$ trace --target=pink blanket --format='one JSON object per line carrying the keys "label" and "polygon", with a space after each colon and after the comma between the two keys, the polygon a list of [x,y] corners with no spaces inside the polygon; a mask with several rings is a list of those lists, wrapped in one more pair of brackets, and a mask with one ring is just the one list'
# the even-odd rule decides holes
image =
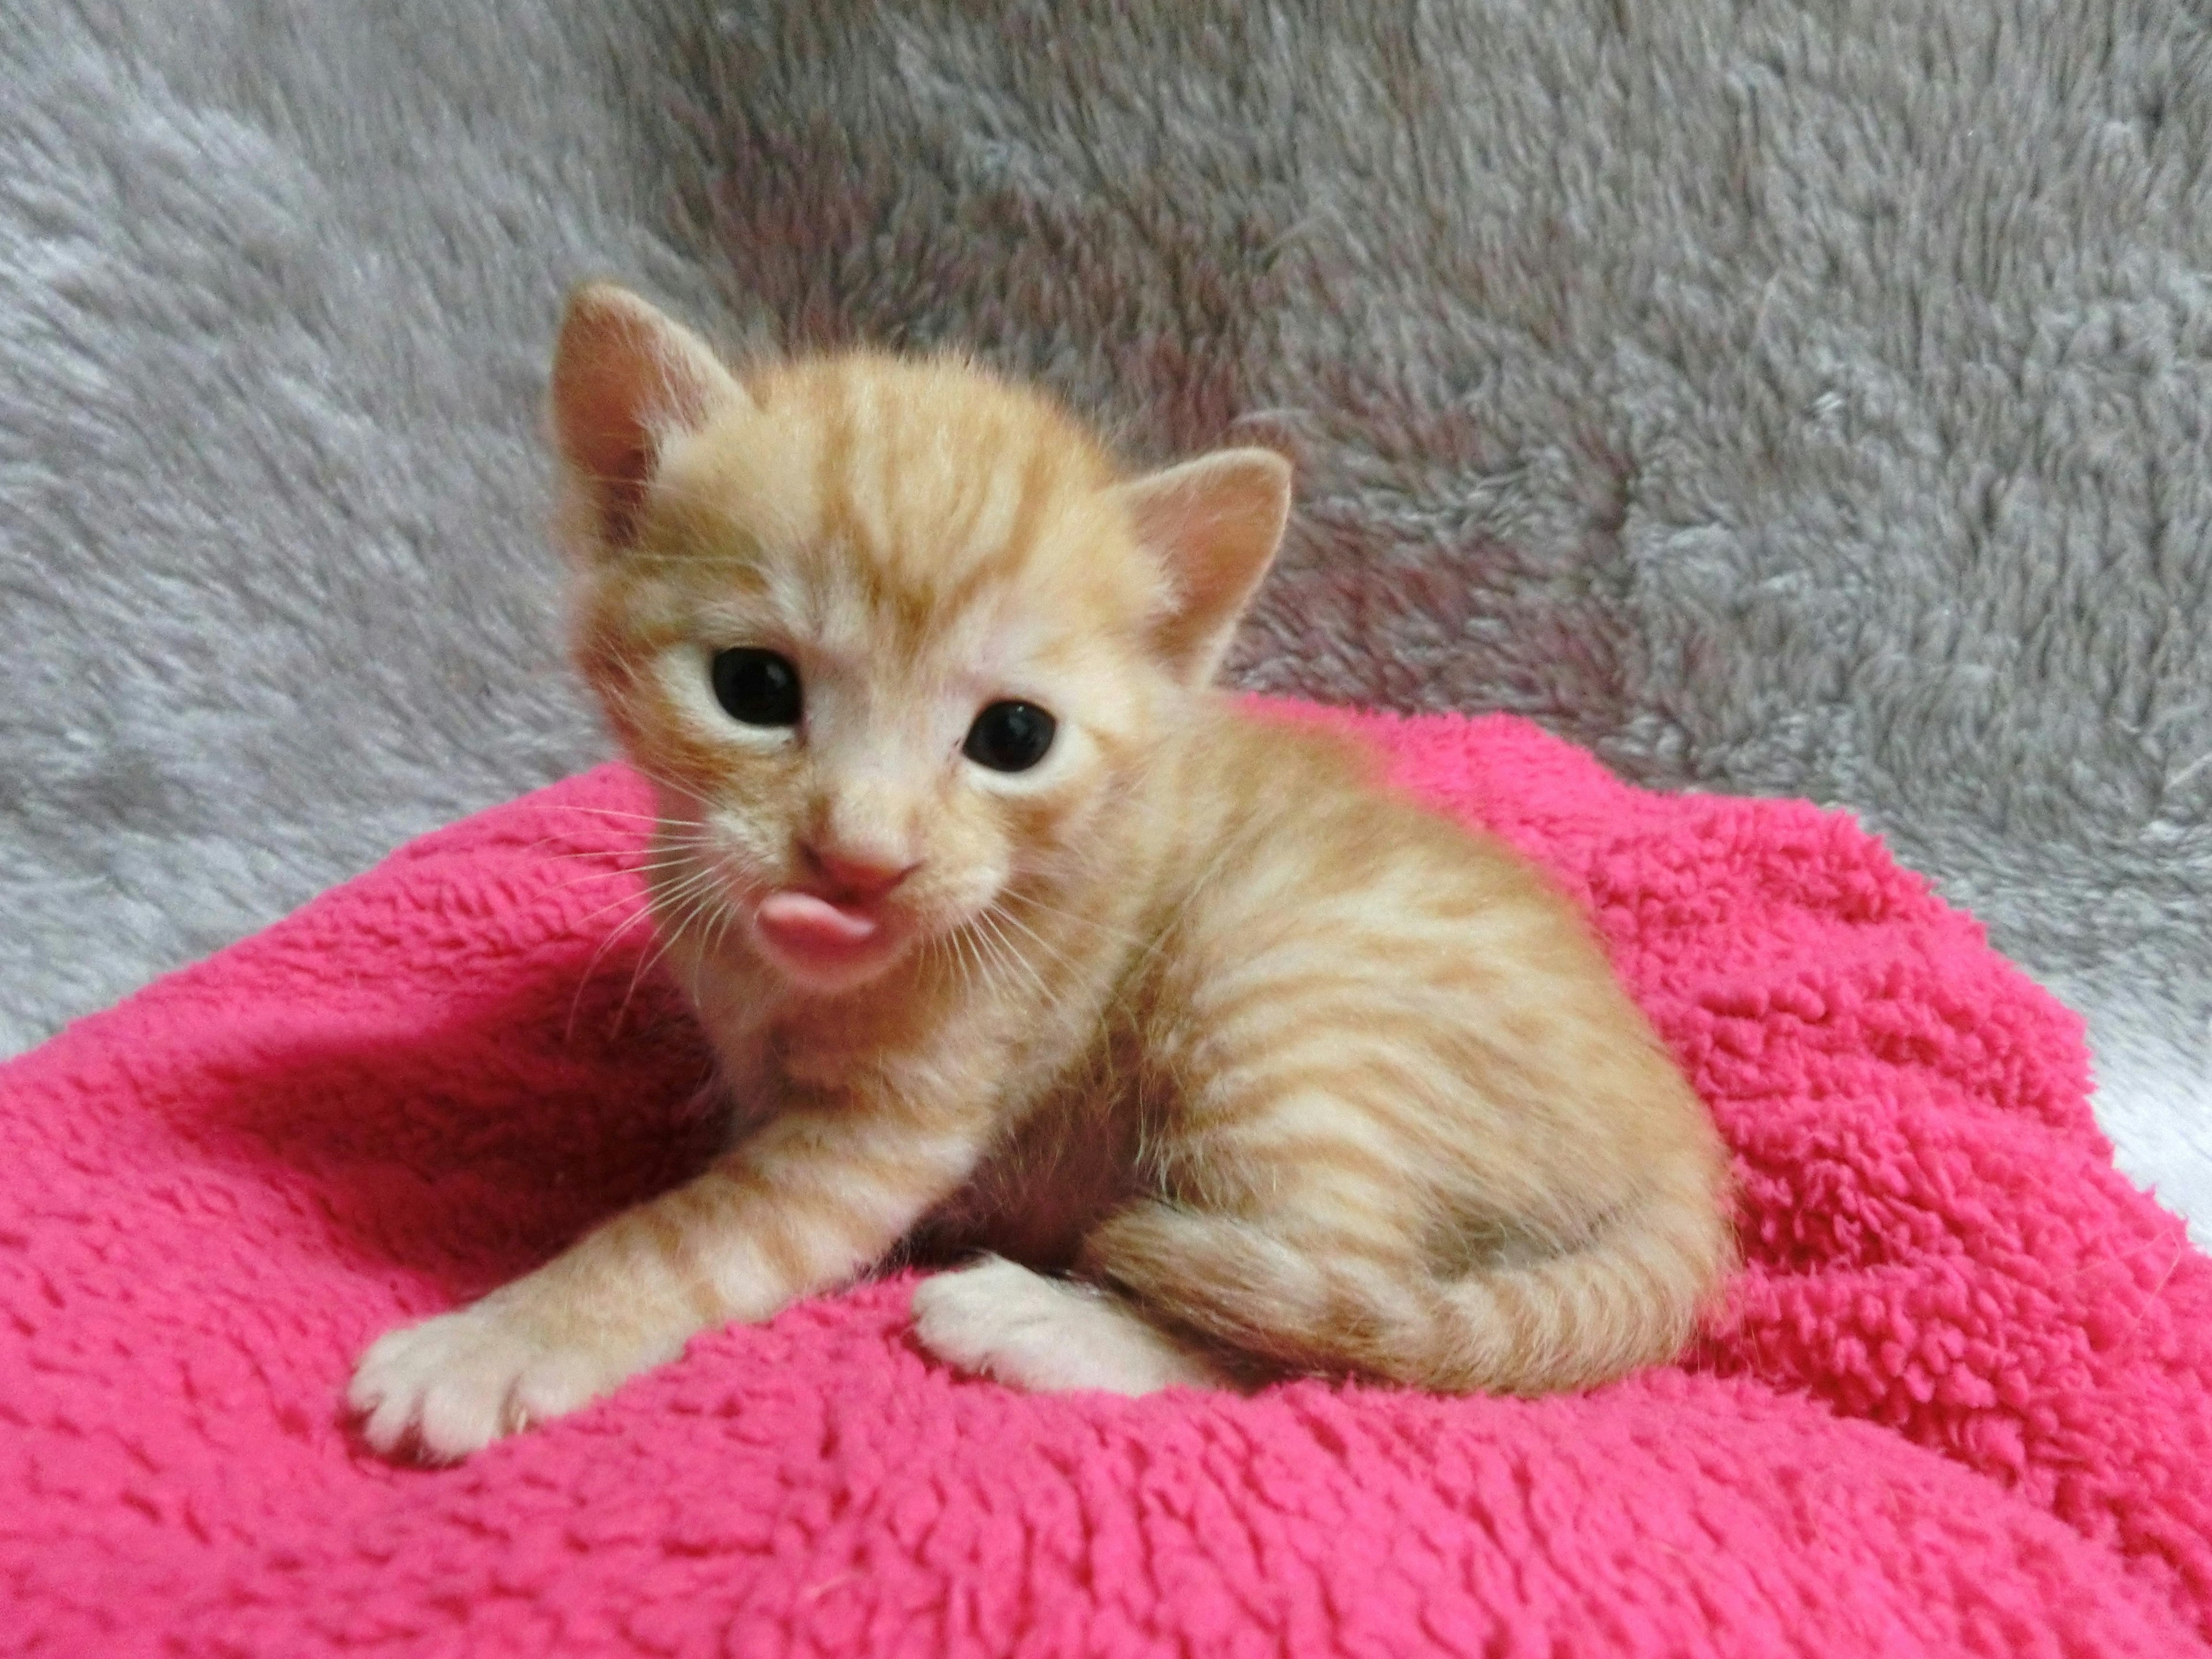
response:
{"label": "pink blanket", "polygon": [[2212,1264],[2115,1171],[2089,1114],[2081,1027],[1845,819],[1797,805],[1644,795],[1518,722],[1372,720],[1405,781],[1542,858],[1583,899],[1735,1148],[1748,1271],[1708,1341],[1685,1365],[1573,1399],[1453,1401],[1302,1382],[1255,1397],[1023,1398],[927,1361],[905,1333],[909,1279],[891,1279],[696,1341],[685,1358],[588,1411],[444,1473],[386,1468],[362,1452],[336,1410],[353,1358],[375,1333],[498,1283],[701,1157],[702,1047],[635,926],[637,819],[641,788],[609,767],[430,836],[294,916],[0,1071],[0,1651],[51,1654],[1247,1655],[2184,1655],[2212,1650]]}

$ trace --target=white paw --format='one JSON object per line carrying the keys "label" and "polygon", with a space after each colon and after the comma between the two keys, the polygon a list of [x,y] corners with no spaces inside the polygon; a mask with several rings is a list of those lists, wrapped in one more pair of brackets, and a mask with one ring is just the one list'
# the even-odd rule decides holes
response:
{"label": "white paw", "polygon": [[357,1365],[347,1397],[370,1445],[386,1456],[410,1446],[428,1462],[456,1462],[505,1435],[574,1411],[654,1361],[653,1357],[624,1354],[614,1345],[566,1339],[532,1313],[512,1287],[467,1308],[388,1333],[371,1346]]}
{"label": "white paw", "polygon": [[975,1266],[933,1276],[916,1286],[912,1306],[916,1336],[930,1352],[956,1367],[1034,1392],[1088,1389],[1136,1395],[1173,1385],[1217,1386],[1221,1379],[1205,1361],[1147,1323],[1122,1304],[1087,1287],[1040,1275],[1000,1258],[987,1257]]}

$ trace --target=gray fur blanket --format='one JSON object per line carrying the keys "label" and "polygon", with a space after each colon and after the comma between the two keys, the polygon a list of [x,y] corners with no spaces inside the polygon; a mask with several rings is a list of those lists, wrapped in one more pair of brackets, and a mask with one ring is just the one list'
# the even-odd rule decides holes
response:
{"label": "gray fur blanket", "polygon": [[2092,1022],[2102,1115],[2130,1170],[2204,1227],[2212,1212],[2212,39],[2191,7],[2114,0],[1740,4],[1735,0],[960,3],[283,4],[276,0],[0,0],[0,583],[9,672],[0,761],[0,1042],[13,1048],[280,914],[418,831],[584,765],[604,747],[560,659],[537,408],[559,296],[585,274],[623,278],[732,341],[959,343],[1105,412],[1133,454],[1155,459],[1236,436],[1283,446],[1303,473],[1293,540],[1237,661],[1247,684],[1340,701],[1525,713],[1654,786],[1800,794],[1850,806]]}

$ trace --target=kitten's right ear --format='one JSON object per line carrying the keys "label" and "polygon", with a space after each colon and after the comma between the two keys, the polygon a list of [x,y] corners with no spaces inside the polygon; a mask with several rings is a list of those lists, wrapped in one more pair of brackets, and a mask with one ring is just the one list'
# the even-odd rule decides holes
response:
{"label": "kitten's right ear", "polygon": [[550,398],[553,432],[571,489],[590,508],[592,526],[604,547],[616,550],[629,545],[662,447],[671,437],[698,428],[720,409],[747,396],[703,340],[639,297],[614,284],[594,283],[578,287],[569,299],[555,352]]}
{"label": "kitten's right ear", "polygon": [[1192,686],[1209,683],[1230,645],[1231,636],[1274,557],[1285,526],[1292,496],[1290,463],[1267,449],[1240,448],[1218,451],[1116,486],[1139,541],[1162,557],[1174,590],[1170,611],[1156,630],[1155,643],[1170,668]]}

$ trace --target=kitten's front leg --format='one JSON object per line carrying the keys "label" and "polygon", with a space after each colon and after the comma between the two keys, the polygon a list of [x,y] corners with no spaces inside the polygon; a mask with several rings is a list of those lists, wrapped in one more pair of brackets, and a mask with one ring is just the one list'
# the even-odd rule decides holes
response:
{"label": "kitten's front leg", "polygon": [[363,1355],[348,1395],[372,1446],[388,1455],[410,1443],[431,1461],[453,1461],[532,1424],[572,1411],[641,1371],[677,1357],[692,1334],[727,1322],[765,1319],[797,1297],[845,1283],[872,1264],[971,1171],[981,1139],[974,1128],[854,1105],[778,1116],[695,1181],[612,1218],[548,1264],[469,1307],[386,1334]]}

